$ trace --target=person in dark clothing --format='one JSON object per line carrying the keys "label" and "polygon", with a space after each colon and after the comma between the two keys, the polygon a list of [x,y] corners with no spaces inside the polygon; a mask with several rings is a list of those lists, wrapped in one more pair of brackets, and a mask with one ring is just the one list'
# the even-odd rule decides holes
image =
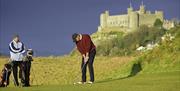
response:
{"label": "person in dark clothing", "polygon": [[9,63],[5,64],[0,76],[0,87],[7,87],[9,84],[9,79],[11,72],[11,64],[7,64]]}
{"label": "person in dark clothing", "polygon": [[[87,34],[78,34],[76,33],[72,35],[73,43],[74,41],[76,45],[79,52],[81,53],[82,57],[82,62],[81,66],[82,72],[82,81],[78,82],[78,84],[82,84],[86,83],[91,84],[94,82],[94,69],[93,64],[96,53],[96,47],[92,41],[89,35]],[[87,65],[88,65],[90,76],[90,81],[86,82],[86,71]]]}
{"label": "person in dark clothing", "polygon": [[27,51],[27,55],[24,57],[22,65],[23,65],[22,68],[23,66],[22,70],[23,68],[22,73],[22,83],[23,85],[21,86],[26,87],[30,86],[30,82],[29,84],[30,78],[30,73],[31,65],[31,61],[33,61],[33,57],[32,59],[33,54],[33,50],[32,49],[28,49]]}

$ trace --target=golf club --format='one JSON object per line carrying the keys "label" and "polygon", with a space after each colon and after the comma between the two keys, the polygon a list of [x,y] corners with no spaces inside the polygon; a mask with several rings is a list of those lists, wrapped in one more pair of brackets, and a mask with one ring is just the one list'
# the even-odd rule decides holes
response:
{"label": "golf club", "polygon": [[[76,77],[75,82],[79,77],[79,73],[83,72],[82,71],[84,69],[87,62],[83,64],[82,69],[81,67],[81,72],[80,71]],[[76,82],[73,83],[74,85],[78,83]]]}

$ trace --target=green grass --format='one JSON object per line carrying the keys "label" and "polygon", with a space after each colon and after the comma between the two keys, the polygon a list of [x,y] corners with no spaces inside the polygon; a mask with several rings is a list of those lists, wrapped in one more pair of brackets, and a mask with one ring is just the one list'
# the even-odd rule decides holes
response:
{"label": "green grass", "polygon": [[48,85],[38,86],[34,86],[27,88],[18,88],[14,87],[4,88],[0,88],[0,91],[179,91],[180,89],[180,71],[176,71],[174,72],[157,73],[151,74],[141,74],[134,77],[125,78],[121,78],[112,80],[107,80],[96,82],[95,84],[91,85],[85,84],[87,85],[70,85],[72,84],[66,85]]}

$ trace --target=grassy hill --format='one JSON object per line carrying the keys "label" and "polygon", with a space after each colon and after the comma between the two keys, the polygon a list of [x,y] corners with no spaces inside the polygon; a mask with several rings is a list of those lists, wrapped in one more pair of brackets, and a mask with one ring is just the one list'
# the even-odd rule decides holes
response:
{"label": "grassy hill", "polygon": [[144,73],[149,72],[147,73],[160,72],[177,71],[179,71],[180,69],[180,27],[175,27],[177,28],[174,28],[166,32],[166,34],[170,34],[175,37],[174,38],[174,39],[169,38],[171,37],[165,37],[167,38],[163,41],[161,41],[159,46],[154,48],[152,51],[148,51],[144,53],[143,54],[142,56],[137,58],[137,62],[141,63],[143,71],[142,69],[143,74]]}
{"label": "grassy hill", "polygon": [[[71,85],[75,82],[80,80],[80,69],[81,57],[77,55],[76,51],[73,51],[70,56],[54,57],[38,57],[34,58],[34,62],[32,63],[31,78],[31,83],[33,86],[29,88],[15,88],[11,82],[10,88],[0,88],[0,91],[9,91],[14,90],[20,91],[24,90],[31,91],[33,90],[38,91],[51,91],[49,90],[58,91],[176,91],[180,90],[180,27],[176,27],[170,30],[166,31],[159,29],[155,32],[156,28],[152,28],[142,27],[142,30],[127,34],[119,32],[114,32],[94,34],[92,36],[93,40],[97,45],[98,51],[100,51],[95,59],[94,65],[95,71],[95,78],[96,82],[92,85]],[[138,46],[142,45],[146,45],[146,40],[151,41],[158,42],[159,46],[155,47],[153,50],[149,50],[141,52],[138,52],[134,49]],[[160,41],[160,37],[166,34],[170,34],[176,38],[171,40],[168,36],[164,41]],[[2,66],[8,59],[4,57],[0,59],[0,69]],[[159,33],[154,35],[151,33]],[[131,40],[136,38],[136,41]],[[143,30],[148,29],[149,31]],[[109,45],[110,41],[112,44]],[[79,78],[76,79],[77,75]],[[113,54],[112,52],[117,52]],[[124,52],[128,53],[122,54]],[[123,43],[123,45],[119,44]],[[140,32],[145,31],[142,33]],[[11,78],[12,81],[12,75]]]}

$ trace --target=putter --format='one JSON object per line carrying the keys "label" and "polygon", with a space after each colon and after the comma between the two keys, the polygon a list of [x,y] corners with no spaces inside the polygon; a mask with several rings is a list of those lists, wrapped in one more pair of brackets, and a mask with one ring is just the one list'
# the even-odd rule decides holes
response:
{"label": "putter", "polygon": [[[87,62],[85,63],[84,63],[81,69],[81,72],[78,73],[81,73],[83,69],[84,69]],[[78,79],[79,75],[77,75],[76,77],[76,81]],[[75,85],[78,83],[76,82],[72,83]]]}

